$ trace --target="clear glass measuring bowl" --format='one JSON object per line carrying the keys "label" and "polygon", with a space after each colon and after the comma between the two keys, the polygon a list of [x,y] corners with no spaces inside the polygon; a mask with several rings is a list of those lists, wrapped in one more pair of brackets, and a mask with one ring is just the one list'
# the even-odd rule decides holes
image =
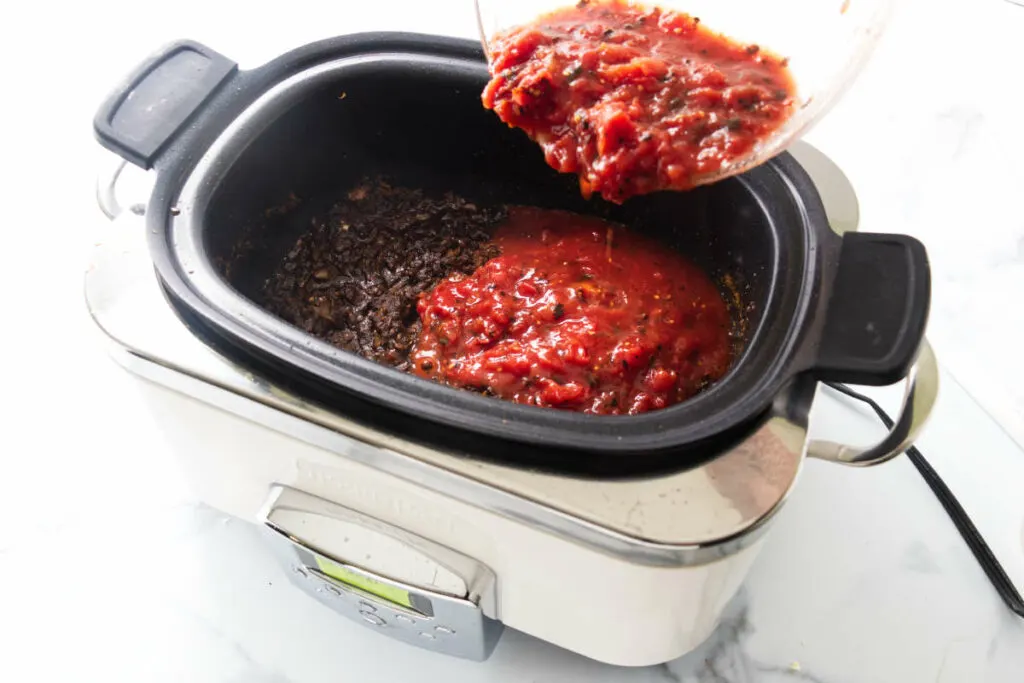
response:
{"label": "clear glass measuring bowl", "polygon": [[[741,43],[756,44],[789,60],[789,67],[797,89],[795,111],[780,128],[754,146],[748,153],[713,172],[693,178],[694,184],[706,184],[746,171],[780,153],[801,136],[834,105],[848,89],[864,66],[881,37],[896,0],[637,0],[636,5],[678,11],[699,18],[705,27]],[[486,51],[490,39],[501,32],[532,22],[542,15],[575,4],[576,0],[475,0],[480,35]]]}

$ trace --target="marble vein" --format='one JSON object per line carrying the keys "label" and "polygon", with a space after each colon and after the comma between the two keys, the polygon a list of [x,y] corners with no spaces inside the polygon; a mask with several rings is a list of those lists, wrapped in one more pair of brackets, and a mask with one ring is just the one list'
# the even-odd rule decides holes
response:
{"label": "marble vein", "polygon": [[745,588],[741,590],[726,609],[719,627],[697,650],[679,659],[659,667],[676,683],[754,683],[763,682],[767,676],[784,680],[805,681],[812,683],[827,683],[825,679],[803,669],[762,662],[752,656],[748,648],[748,642],[756,630],[750,618],[750,599]]}

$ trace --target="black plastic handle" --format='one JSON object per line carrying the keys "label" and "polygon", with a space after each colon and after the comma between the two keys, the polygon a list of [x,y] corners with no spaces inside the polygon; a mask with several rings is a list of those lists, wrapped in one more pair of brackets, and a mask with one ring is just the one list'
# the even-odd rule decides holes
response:
{"label": "black plastic handle", "polygon": [[107,98],[100,107],[94,119],[94,131],[100,143],[126,160],[148,170],[174,138],[225,81],[237,71],[237,64],[209,48],[192,41],[180,41],[169,45],[140,64]]}
{"label": "black plastic handle", "polygon": [[892,234],[848,233],[843,237],[837,272],[828,305],[827,317],[818,352],[816,374],[820,380],[866,385],[887,385],[895,383],[907,375],[921,347],[930,310],[931,286],[930,268],[925,247],[912,237]]}

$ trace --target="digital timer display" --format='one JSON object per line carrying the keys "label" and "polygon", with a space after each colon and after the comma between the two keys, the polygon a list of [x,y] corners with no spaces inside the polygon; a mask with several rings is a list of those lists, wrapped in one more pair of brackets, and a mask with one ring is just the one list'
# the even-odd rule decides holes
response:
{"label": "digital timer display", "polygon": [[347,585],[375,596],[410,609],[416,610],[409,592],[399,587],[370,578],[320,556],[316,556],[315,560],[320,571],[325,575]]}

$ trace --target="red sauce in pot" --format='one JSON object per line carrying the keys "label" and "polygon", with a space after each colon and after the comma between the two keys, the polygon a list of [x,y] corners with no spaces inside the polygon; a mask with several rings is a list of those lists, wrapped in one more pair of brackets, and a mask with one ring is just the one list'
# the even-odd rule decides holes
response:
{"label": "red sauce in pot", "polygon": [[642,7],[620,0],[583,0],[576,5],[541,17],[532,24],[508,31],[489,42],[491,79],[483,94],[483,103],[510,126],[521,128],[543,148],[548,163],[560,172],[579,174],[582,193],[587,197],[596,192],[616,204],[636,195],[662,190],[681,190],[693,187],[695,177],[716,171],[748,151],[784,123],[793,109],[795,87],[784,60],[755,45],[740,45],[703,27],[698,19],[678,12]]}
{"label": "red sauce in pot", "polygon": [[726,373],[730,362],[729,314],[721,295],[708,276],[682,256],[654,242],[598,219],[533,208],[516,208],[495,235],[502,253],[469,276],[453,275],[419,298],[417,309],[424,327],[411,357],[415,373],[456,387],[473,389],[519,403],[600,414],[634,414],[659,409],[687,399]]}

